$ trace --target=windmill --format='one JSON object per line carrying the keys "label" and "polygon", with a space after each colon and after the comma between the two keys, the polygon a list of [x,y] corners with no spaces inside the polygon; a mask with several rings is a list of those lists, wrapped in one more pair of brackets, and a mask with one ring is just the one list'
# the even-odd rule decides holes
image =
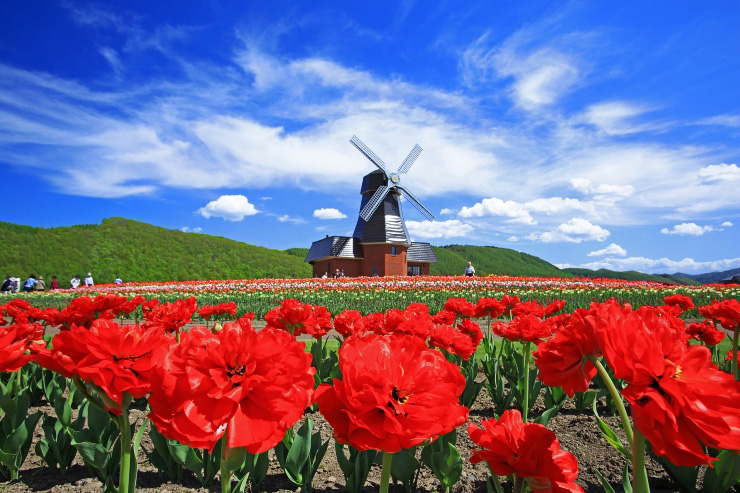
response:
{"label": "windmill", "polygon": [[349,277],[358,276],[395,276],[430,275],[430,264],[438,261],[430,243],[411,241],[405,225],[399,199],[401,194],[409,201],[429,220],[435,217],[401,181],[423,149],[417,144],[395,172],[389,172],[386,164],[357,137],[353,136],[349,141],[379,169],[364,176],[361,188],[362,202],[353,236],[329,236],[313,242],[304,261],[311,263],[314,277],[325,277],[329,275],[340,273]]}
{"label": "windmill", "polygon": [[422,204],[402,181],[402,176],[406,174],[418,157],[422,149],[417,143],[395,172],[390,172],[383,160],[371,150],[355,135],[349,141],[379,169],[364,176],[361,190],[362,200],[358,221],[353,236],[364,242],[388,242],[411,243],[405,225],[398,197],[402,195],[410,202],[428,219],[434,219],[434,214]]}

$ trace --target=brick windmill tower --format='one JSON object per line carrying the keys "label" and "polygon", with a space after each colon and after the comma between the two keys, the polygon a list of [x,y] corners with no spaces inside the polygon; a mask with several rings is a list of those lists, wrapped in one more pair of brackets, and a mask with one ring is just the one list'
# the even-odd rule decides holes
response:
{"label": "brick windmill tower", "polygon": [[438,261],[429,243],[411,242],[404,220],[399,198],[401,194],[418,209],[429,220],[435,216],[420,202],[400,180],[406,174],[422,151],[417,144],[395,172],[389,172],[384,162],[355,135],[349,141],[379,169],[364,176],[360,192],[362,197],[359,216],[352,237],[332,236],[313,242],[305,260],[313,265],[313,276],[320,277],[326,273],[330,276],[338,269],[348,276],[388,276],[429,275],[430,263]]}

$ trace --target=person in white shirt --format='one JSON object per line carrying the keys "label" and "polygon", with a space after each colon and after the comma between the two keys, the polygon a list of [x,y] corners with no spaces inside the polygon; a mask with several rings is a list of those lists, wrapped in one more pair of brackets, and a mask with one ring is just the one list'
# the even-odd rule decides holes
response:
{"label": "person in white shirt", "polygon": [[88,273],[84,280],[84,283],[86,287],[90,287],[94,286],[94,283],[93,278],[90,272],[88,272]]}
{"label": "person in white shirt", "polygon": [[465,276],[471,277],[475,275],[475,270],[471,262],[468,262],[466,267],[465,270]]}
{"label": "person in white shirt", "polygon": [[77,275],[70,280],[70,284],[72,289],[76,289],[79,287],[80,283],[80,277],[81,276]]}

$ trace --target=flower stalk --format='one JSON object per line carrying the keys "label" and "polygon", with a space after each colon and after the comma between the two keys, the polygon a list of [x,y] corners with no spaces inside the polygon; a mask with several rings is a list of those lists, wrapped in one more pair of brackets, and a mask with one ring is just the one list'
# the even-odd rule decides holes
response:
{"label": "flower stalk", "polygon": [[740,380],[740,377],[738,367],[738,343],[740,335],[740,324],[735,326],[732,344],[732,361],[731,363],[732,373],[736,381]]}
{"label": "flower stalk", "polygon": [[614,402],[615,402],[628,443],[631,449],[634,450],[634,437],[633,430],[622,399],[616,387],[601,362],[594,355],[587,355],[592,364],[596,367],[597,372],[605,384]]}
{"label": "flower stalk", "polygon": [[530,375],[529,366],[531,355],[531,342],[527,342],[523,344],[524,351],[523,358],[523,373],[524,371],[523,380],[522,405],[523,409],[522,412],[523,422],[527,422],[528,418],[529,400],[529,377]]}
{"label": "flower stalk", "polygon": [[634,438],[635,440],[633,450],[633,493],[649,493],[650,490],[648,481],[647,472],[645,466],[645,438],[637,428]]}
{"label": "flower stalk", "polygon": [[393,454],[385,453],[384,451],[383,455],[382,472],[381,470],[380,486],[379,493],[388,493],[390,480],[390,475],[392,464]]}

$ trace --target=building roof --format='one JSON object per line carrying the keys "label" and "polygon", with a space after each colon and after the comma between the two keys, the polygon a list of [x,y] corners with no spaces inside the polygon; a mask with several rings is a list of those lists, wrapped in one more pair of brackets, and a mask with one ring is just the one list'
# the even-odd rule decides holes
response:
{"label": "building roof", "polygon": [[735,274],[730,276],[719,281],[720,283],[727,284],[740,284],[740,274]]}
{"label": "building roof", "polygon": [[438,260],[430,244],[423,242],[412,242],[407,251],[407,261],[412,262],[437,262]]}
{"label": "building roof", "polygon": [[357,238],[342,236],[327,236],[326,238],[313,242],[305,259],[306,262],[310,262],[324,258],[331,257],[354,258],[363,258],[362,246]]}

